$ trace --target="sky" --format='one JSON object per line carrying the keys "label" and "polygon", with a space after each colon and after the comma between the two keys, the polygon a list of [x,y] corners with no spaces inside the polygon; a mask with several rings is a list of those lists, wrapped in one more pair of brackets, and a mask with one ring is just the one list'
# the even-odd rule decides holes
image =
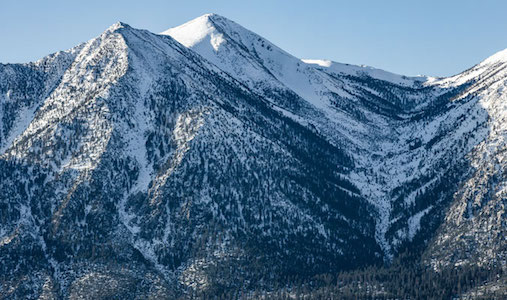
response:
{"label": "sky", "polygon": [[0,0],[0,63],[16,63],[34,61],[56,51],[68,49],[99,35],[115,22],[122,21],[136,28],[147,29],[156,33],[181,24],[206,13],[216,13],[232,20],[264,37],[298,58],[328,59],[344,63],[367,65],[406,75],[450,76],[469,68],[495,53],[507,47],[507,0],[442,0],[408,1],[389,0],[377,1],[356,0],[342,1],[336,0],[308,1],[292,0],[220,1],[181,0],[177,1],[147,0],[89,0],[85,1],[65,0]]}

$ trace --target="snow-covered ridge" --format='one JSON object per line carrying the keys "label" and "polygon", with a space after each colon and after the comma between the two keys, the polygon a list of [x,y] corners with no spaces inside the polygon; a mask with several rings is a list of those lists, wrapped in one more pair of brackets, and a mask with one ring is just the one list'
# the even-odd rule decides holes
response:
{"label": "snow-covered ridge", "polygon": [[504,49],[494,54],[483,61],[482,60],[481,64],[503,63],[506,63],[507,61],[507,49]]}
{"label": "snow-covered ridge", "polygon": [[[324,117],[316,113],[314,117],[306,111],[297,112],[289,107],[273,102],[281,112],[302,124],[311,124],[337,144],[349,148],[356,161],[357,169],[369,169],[373,165],[373,174],[357,174],[355,170],[350,174],[354,182],[378,209],[382,217],[378,224],[378,239],[388,252],[389,243],[383,240],[393,218],[392,213],[391,192],[420,177],[429,176],[449,152],[454,143],[479,129],[472,119],[482,120],[486,115],[481,107],[474,107],[471,119],[463,122],[463,126],[452,129],[451,122],[456,122],[465,109],[471,110],[474,102],[444,112],[429,123],[415,122],[409,124],[391,119],[384,114],[378,114],[376,106],[386,105],[381,99],[390,99],[391,111],[396,111],[395,118],[410,118],[412,114],[428,114],[425,110],[432,108],[435,100],[465,85],[494,73],[490,66],[497,67],[505,58],[505,51],[501,51],[468,71],[450,78],[439,78],[424,76],[409,77],[366,66],[349,65],[326,60],[296,58],[263,38],[227,18],[213,14],[207,14],[182,25],[163,32],[199,54],[232,76],[259,93],[264,95],[266,89],[285,89],[296,94],[317,111],[322,113]],[[414,217],[420,212],[414,212],[407,228],[413,228],[407,233],[401,234],[391,242],[395,244],[404,239],[413,237],[421,219]],[[435,149],[422,149],[407,153],[407,141],[420,141],[424,144],[430,143]],[[442,130],[450,130],[453,136],[449,138],[449,142],[433,144]],[[480,130],[477,139],[459,154],[460,159],[486,135]],[[372,98],[375,103],[369,109],[360,103],[365,98]],[[469,89],[466,95],[472,95],[484,86],[478,84],[475,89]],[[353,116],[358,110],[364,115],[363,120],[358,122],[357,116]],[[408,198],[413,198],[421,190],[414,190]],[[418,170],[417,164],[427,166]],[[355,107],[346,111],[345,107]]]}
{"label": "snow-covered ridge", "polygon": [[[274,45],[232,21],[222,16],[211,13],[199,17],[181,25],[159,33],[163,35],[168,35],[172,37],[188,48],[195,48],[199,44],[205,42],[210,43],[217,52],[221,43],[225,42],[224,34],[233,37],[246,37],[240,41],[246,44],[253,42],[248,40],[248,36],[260,38],[267,44]],[[330,68],[333,72],[343,73],[351,75],[359,75],[359,73],[365,73],[370,76],[382,80],[391,81],[400,84],[408,84],[414,81],[425,81],[427,77],[423,76],[409,77],[374,68],[369,66],[359,66],[334,62],[329,60],[315,59],[301,59],[304,63],[318,65],[321,67]],[[217,29],[217,24],[223,26]],[[225,30],[234,30],[227,32],[222,32]],[[282,49],[278,49],[285,53]]]}
{"label": "snow-covered ridge", "polygon": [[300,59],[305,63],[318,66],[324,69],[329,72],[346,75],[359,76],[368,76],[372,78],[389,82],[396,84],[403,85],[411,86],[415,83],[424,83],[430,78],[426,76],[421,76],[409,77],[393,73],[372,67],[364,65],[359,66],[355,65],[346,64],[335,62],[329,60],[313,59]]}
{"label": "snow-covered ridge", "polygon": [[[464,224],[494,245],[505,230],[506,169],[507,72],[502,52],[461,74],[447,78],[407,77],[368,67],[296,58],[258,35],[221,16],[208,14],[159,35],[116,22],[100,36],[68,52],[63,52],[29,65],[0,65],[0,147],[0,249],[13,253],[41,253],[41,257],[24,256],[0,263],[0,279],[18,276],[31,278],[35,287],[43,277],[55,282],[66,293],[83,278],[96,277],[75,262],[116,265],[117,259],[130,262],[117,273],[153,271],[141,288],[151,285],[150,278],[170,283],[194,276],[205,278],[206,266],[220,265],[229,271],[227,261],[248,261],[257,255],[274,274],[282,274],[287,266],[292,275],[294,270],[336,272],[346,264],[355,267],[390,259],[404,244],[431,239],[435,228],[430,228],[444,212],[450,229],[436,241],[442,246],[462,238],[453,229]],[[239,265],[239,272],[249,275],[249,265]],[[492,255],[484,250],[483,261]]]}

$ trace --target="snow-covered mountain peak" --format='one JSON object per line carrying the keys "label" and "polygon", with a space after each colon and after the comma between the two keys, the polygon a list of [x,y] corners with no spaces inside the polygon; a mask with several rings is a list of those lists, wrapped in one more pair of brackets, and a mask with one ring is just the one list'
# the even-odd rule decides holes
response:
{"label": "snow-covered mountain peak", "polygon": [[471,81],[477,82],[486,80],[490,83],[491,80],[496,81],[507,76],[507,49],[505,49],[496,53],[469,69],[453,76],[443,78],[439,78],[428,83],[442,87],[455,87]]}
{"label": "snow-covered mountain peak", "polygon": [[486,64],[504,63],[507,62],[507,48],[505,49],[500,51],[494,54],[486,59],[482,62],[481,61],[481,65]]}
{"label": "snow-covered mountain peak", "polygon": [[110,26],[105,32],[113,32],[118,30],[122,28],[132,28],[127,24],[123,22],[119,21]]}
{"label": "snow-covered mountain peak", "polygon": [[283,53],[289,55],[265,39],[231,20],[222,16],[215,14],[206,14],[184,24],[167,30],[161,33],[163,35],[169,35],[185,46],[192,49],[210,60],[210,55],[206,55],[208,48],[212,48],[215,52],[219,51],[220,46],[228,42],[239,46],[245,50],[254,50],[258,44],[271,50],[274,48]]}
{"label": "snow-covered mountain peak", "polygon": [[293,56],[257,34],[228,19],[211,13],[198,18],[177,27],[168,30],[162,33],[170,36],[185,46],[196,52],[233,77],[259,92],[265,89],[286,90],[295,93],[320,109],[326,110],[329,106],[328,101],[322,98],[323,91],[321,86],[322,80],[317,73],[320,72],[312,66],[302,63],[300,59]]}
{"label": "snow-covered mountain peak", "polygon": [[217,29],[214,23],[215,19],[224,22],[224,20],[231,22],[233,22],[215,14],[206,14],[177,27],[171,28],[161,33],[163,35],[167,35],[171,36],[185,46],[191,48],[196,46],[202,43],[211,44],[214,50],[217,51],[220,46],[220,44],[224,42],[223,33]]}

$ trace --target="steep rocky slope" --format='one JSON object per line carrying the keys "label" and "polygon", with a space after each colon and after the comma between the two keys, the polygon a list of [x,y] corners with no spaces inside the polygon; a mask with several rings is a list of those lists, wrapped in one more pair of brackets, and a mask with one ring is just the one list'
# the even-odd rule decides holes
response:
{"label": "steep rocky slope", "polygon": [[[501,117],[506,111],[501,105],[502,89],[496,90],[505,83],[504,65],[506,52],[501,52],[462,74],[449,78],[407,77],[368,67],[361,67],[320,60],[300,60],[283,51],[268,41],[221,16],[209,14],[163,32],[200,54],[223,70],[272,102],[285,114],[307,126],[314,126],[334,144],[345,149],[354,159],[355,167],[347,176],[359,189],[364,197],[377,208],[376,238],[388,258],[413,241],[425,244],[443,219],[446,210],[460,184],[467,178],[478,178],[470,173],[475,168],[469,155],[472,149],[491,135],[502,135]],[[309,109],[295,108],[285,102],[286,97],[279,97],[291,93],[295,94],[313,106]],[[494,113],[501,115],[492,120],[489,103],[496,103]],[[489,133],[492,127],[497,128],[497,132]]]}
{"label": "steep rocky slope", "polygon": [[501,52],[459,75],[450,78],[406,77],[367,67],[360,67],[319,60],[300,60],[226,18],[211,13],[158,35],[119,22],[88,43],[29,64],[0,66],[0,294],[7,297],[72,297],[170,298],[196,290],[215,295],[237,285],[245,289],[271,286],[276,282],[296,282],[320,273],[331,273],[388,262],[405,250],[424,249],[425,263],[437,270],[459,264],[505,264],[506,145],[506,53]]}
{"label": "steep rocky slope", "polygon": [[[5,289],[18,286],[13,293],[40,292],[43,283],[65,296],[72,296],[74,285],[88,285],[97,275],[113,281],[119,276],[136,283],[140,278],[152,276],[174,288],[179,286],[206,287],[221,279],[208,274],[224,272],[212,268],[224,264],[237,265],[238,275],[250,278],[270,267],[275,278],[296,272],[310,274],[357,265],[348,258],[362,257],[360,264],[374,263],[382,257],[374,239],[374,210],[344,175],[354,167],[351,158],[324,138],[272,109],[264,99],[252,93],[200,57],[168,37],[159,36],[118,23],[102,35],[84,45],[45,99],[36,103],[33,121],[26,123],[15,117],[16,127],[26,126],[5,149],[1,157],[3,213],[2,224],[2,271]],[[18,85],[6,82],[6,94]],[[135,286],[124,287],[139,289],[144,293],[143,287]]]}

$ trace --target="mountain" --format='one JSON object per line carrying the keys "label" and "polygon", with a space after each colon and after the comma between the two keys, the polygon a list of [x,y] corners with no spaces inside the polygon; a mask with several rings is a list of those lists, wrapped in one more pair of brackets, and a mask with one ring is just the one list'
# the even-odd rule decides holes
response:
{"label": "mountain", "polygon": [[208,14],[157,35],[119,22],[91,41],[32,63],[0,65],[0,295],[7,298],[163,298],[216,296],[233,291],[270,290],[309,281],[316,276],[390,264],[405,252],[416,252],[423,266],[439,272],[461,266],[505,268],[506,242],[505,206],[507,198],[506,119],[507,49],[460,74],[449,78],[406,77],[381,70],[326,61],[298,59],[258,35],[219,15]]}
{"label": "mountain", "polygon": [[[487,102],[502,103],[502,89],[494,96],[489,95],[505,82],[506,49],[462,74],[449,78],[413,77],[402,76],[369,67],[361,67],[320,60],[300,60],[283,51],[265,39],[218,15],[209,14],[163,32],[198,53],[253,90],[269,99],[287,115],[303,124],[311,123],[334,144],[346,150],[354,159],[355,167],[347,177],[378,210],[376,239],[388,256],[407,240],[413,240],[421,228],[433,228],[441,222],[424,215],[443,214],[458,185],[465,181],[467,170],[473,165],[467,157],[475,147],[492,135],[503,135],[502,122],[505,111],[501,106],[491,112]],[[280,94],[294,93],[312,106],[303,110],[280,102]],[[498,127],[499,132],[491,132],[492,122]],[[494,120],[489,120],[493,114],[499,114]],[[421,227],[421,220],[430,223]],[[273,90],[280,90],[273,96]]]}

